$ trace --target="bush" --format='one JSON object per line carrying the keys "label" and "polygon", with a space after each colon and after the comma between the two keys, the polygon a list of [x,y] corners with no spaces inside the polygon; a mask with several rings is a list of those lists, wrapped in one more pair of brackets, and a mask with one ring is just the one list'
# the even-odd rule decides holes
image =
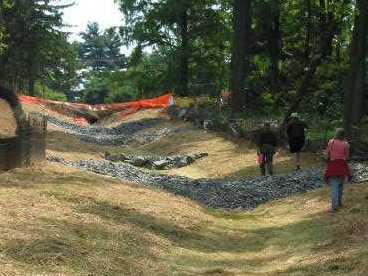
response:
{"label": "bush", "polygon": [[125,102],[133,100],[139,98],[139,92],[137,88],[131,85],[127,84],[116,90],[109,92],[108,97],[107,95],[106,102],[108,103],[112,103]]}
{"label": "bush", "polygon": [[35,86],[35,96],[46,99],[50,100],[61,101],[67,101],[67,97],[64,93],[58,92],[48,88],[47,86],[44,86],[38,83]]}

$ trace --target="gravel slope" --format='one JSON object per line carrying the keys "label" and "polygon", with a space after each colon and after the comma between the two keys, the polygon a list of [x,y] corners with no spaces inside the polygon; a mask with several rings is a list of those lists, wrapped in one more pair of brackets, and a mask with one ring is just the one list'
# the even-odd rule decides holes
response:
{"label": "gravel slope", "polygon": [[[234,209],[238,208],[245,209],[252,209],[263,203],[319,188],[325,186],[322,175],[322,169],[312,169],[285,175],[269,177],[254,177],[232,180],[219,180],[207,179],[195,180],[184,177],[159,175],[141,170],[131,165],[122,162],[116,163],[108,161],[84,160],[74,162],[70,162],[58,157],[54,156],[49,158],[50,161],[59,163],[79,169],[113,177],[126,181],[132,182],[142,186],[151,187],[165,190],[178,195],[186,197],[199,202],[209,207],[215,208]],[[354,163],[352,165],[356,176],[353,182],[359,182],[368,179],[368,168],[365,164]]]}
{"label": "gravel slope", "polygon": [[147,144],[158,140],[176,130],[176,128],[160,127],[163,123],[164,120],[159,118],[151,119],[145,119],[137,121],[129,122],[113,128],[95,127],[96,126],[81,127],[58,119],[50,116],[49,115],[48,120],[49,124],[60,129],[67,134],[75,136],[86,142],[99,145],[116,145],[114,146],[123,145],[127,145],[135,142],[141,144]]}
{"label": "gravel slope", "polygon": [[[251,177],[233,180],[223,179],[204,179],[196,180],[184,177],[161,175],[137,168],[127,163],[102,160],[81,160],[73,163],[57,156],[50,156],[49,161],[59,163],[79,169],[113,177],[143,186],[162,189],[181,196],[187,197],[209,207],[215,208],[234,209],[238,208],[245,209],[252,209],[263,203],[322,187],[324,185],[322,168],[311,169],[290,174],[270,177]],[[129,122],[113,128],[93,127],[81,127],[49,117],[48,122],[67,133],[90,143],[102,145],[127,145],[132,142],[149,143],[160,139],[178,129],[172,128],[161,128],[165,119],[158,118]],[[368,168],[364,163],[352,163],[355,174],[355,182],[363,181],[368,179]]]}

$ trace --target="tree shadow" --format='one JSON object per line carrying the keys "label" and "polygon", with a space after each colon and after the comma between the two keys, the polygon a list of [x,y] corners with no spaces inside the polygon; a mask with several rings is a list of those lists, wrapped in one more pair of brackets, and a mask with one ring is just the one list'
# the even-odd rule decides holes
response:
{"label": "tree shadow", "polygon": [[[293,167],[294,161],[292,156],[288,156],[286,152],[282,152],[279,156],[275,156],[273,164],[274,175],[283,175],[293,173],[295,172],[295,168]],[[246,176],[255,176],[260,175],[260,167],[256,163],[256,161],[254,161],[253,165],[240,168],[239,170],[227,175],[226,174],[226,178],[240,178]],[[305,154],[306,158],[301,160],[301,165],[302,169],[318,168],[322,168],[324,165],[318,156],[314,154]],[[281,160],[278,159],[281,158]]]}
{"label": "tree shadow", "polygon": [[[71,194],[65,195],[49,191],[58,201],[70,203],[74,211],[71,220],[53,218],[41,219],[42,228],[31,234],[36,238],[18,238],[3,243],[0,247],[3,254],[25,265],[34,266],[49,272],[57,272],[62,267],[70,267],[77,272],[90,273],[94,275],[139,275],[149,273],[151,267],[137,265],[137,260],[145,260],[149,262],[161,262],[153,248],[157,246],[153,235],[168,241],[172,248],[164,247],[165,254],[169,255],[174,268],[181,272],[196,271],[197,276],[201,270],[205,274],[217,273],[223,275],[234,269],[246,273],[265,267],[270,263],[281,263],[293,256],[329,255],[332,247],[339,249],[340,241],[332,225],[336,224],[337,220],[322,212],[309,213],[299,219],[286,224],[268,223],[267,219],[273,214],[253,215],[249,213],[241,214],[235,219],[216,211],[204,211],[216,216],[217,222],[195,221],[190,225],[184,226],[174,220],[145,213],[123,203],[116,204],[90,197]],[[325,261],[329,269],[323,270],[319,264],[289,269],[290,275],[299,275],[298,271],[328,271],[336,269],[339,273],[351,268],[346,268],[343,261],[335,263]],[[83,182],[79,175],[68,175],[64,180],[74,182],[75,180]],[[79,221],[79,217],[92,218],[84,222]],[[172,251],[181,249],[172,256]]]}
{"label": "tree shadow", "polygon": [[[38,167],[34,168],[30,168],[20,169],[11,170],[3,173],[0,173],[1,177],[0,184],[0,188],[34,189],[35,188],[46,184],[59,185],[86,185],[87,182],[89,186],[97,186],[101,185],[101,178],[95,178],[91,177],[90,173],[86,172],[71,172],[67,173],[55,170],[44,170]],[[117,180],[115,181],[121,183],[121,182]],[[111,182],[111,179],[108,181]],[[40,166],[42,167],[42,163]]]}
{"label": "tree shadow", "polygon": [[150,266],[142,266],[140,263],[144,260],[151,262],[159,259],[152,249],[156,245],[141,233],[125,230],[122,228],[117,229],[107,224],[95,223],[81,223],[55,219],[42,219],[41,223],[46,227],[37,230],[32,239],[14,239],[2,244],[1,248],[2,254],[18,262],[35,269],[38,273],[42,272],[51,273],[58,273],[67,267],[68,273],[88,275],[142,275],[149,272]]}
{"label": "tree shadow", "polygon": [[109,146],[96,145],[81,141],[81,140],[76,137],[64,133],[59,131],[50,131],[49,129],[47,136],[47,149],[57,152],[68,153],[98,154],[103,153],[107,150],[111,149],[113,147]]}
{"label": "tree shadow", "polygon": [[[215,268],[219,266],[233,269],[235,268],[242,269],[245,265],[251,269],[261,266],[265,266],[269,262],[281,262],[294,254],[320,254],[322,249],[317,245],[328,242],[332,243],[336,239],[327,224],[326,214],[320,213],[307,217],[299,221],[280,226],[254,227],[248,227],[240,228],[231,224],[216,224],[200,222],[193,222],[192,227],[184,227],[167,219],[155,217],[138,211],[123,204],[115,205],[105,201],[99,201],[95,199],[75,197],[67,200],[73,203],[78,213],[93,215],[99,217],[104,221],[116,224],[128,224],[145,233],[151,233],[169,240],[174,247],[184,249],[197,254],[190,255],[184,254],[175,259],[175,263],[183,269],[189,268],[189,263],[199,269],[211,267]],[[250,256],[245,263],[235,256]],[[252,223],[252,219],[243,216],[244,223]],[[209,256],[225,254],[224,256],[213,259]],[[267,250],[275,251],[271,254],[266,254]],[[231,254],[233,258],[226,257],[227,254]]]}
{"label": "tree shadow", "polygon": [[[311,244],[316,240],[324,240],[329,237],[325,232],[325,216],[321,216],[317,214],[312,217],[308,217],[301,221],[283,226],[268,227],[253,229],[255,230],[247,229],[240,230],[230,225],[217,225],[199,223],[193,222],[193,228],[186,228],[176,224],[169,220],[152,216],[138,211],[122,204],[114,205],[105,201],[101,201],[91,198],[76,197],[68,199],[75,204],[76,210],[80,213],[86,213],[96,215],[105,220],[110,220],[116,223],[121,223],[128,222],[140,228],[164,237],[174,243],[179,247],[209,253],[217,253],[225,250],[228,252],[260,252],[269,246],[268,242],[272,239],[272,245],[280,247],[291,247],[295,250],[306,246],[305,240]],[[285,241],[289,242],[286,246]]]}

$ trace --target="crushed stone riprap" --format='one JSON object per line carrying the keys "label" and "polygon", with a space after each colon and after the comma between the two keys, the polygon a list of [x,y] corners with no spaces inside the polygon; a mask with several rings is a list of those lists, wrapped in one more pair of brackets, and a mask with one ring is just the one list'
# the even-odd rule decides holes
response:
{"label": "crushed stone riprap", "polygon": [[116,162],[123,162],[128,163],[134,166],[157,170],[166,170],[176,168],[181,168],[192,164],[196,161],[203,158],[208,156],[208,153],[202,153],[186,155],[161,156],[157,155],[128,155],[123,153],[117,154],[112,154],[106,151],[105,155],[105,159],[109,161]]}
{"label": "crushed stone riprap", "polygon": [[100,145],[112,145],[116,146],[121,145],[126,145],[134,143],[141,144],[146,144],[157,141],[177,130],[176,128],[162,127],[164,120],[160,118],[148,119],[144,119],[137,121],[124,123],[119,126],[112,128],[108,128],[93,126],[80,127],[80,126],[67,122],[63,121],[51,116],[47,117],[49,124],[60,129],[65,133],[76,137],[85,142]]}
{"label": "crushed stone riprap", "polygon": [[[274,200],[309,191],[321,187],[325,184],[323,180],[323,170],[316,168],[284,175],[269,177],[251,177],[240,179],[206,179],[194,180],[186,177],[161,175],[139,169],[127,163],[119,162],[88,160],[82,160],[75,162],[66,161],[62,158],[55,156],[50,156],[49,161],[56,162],[79,169],[113,177],[147,187],[151,187],[165,190],[177,195],[186,197],[212,208],[235,209],[239,208],[244,209],[252,209],[263,203]],[[357,182],[363,181],[368,179],[368,168],[365,164],[355,163],[352,166],[355,176],[354,181]]]}

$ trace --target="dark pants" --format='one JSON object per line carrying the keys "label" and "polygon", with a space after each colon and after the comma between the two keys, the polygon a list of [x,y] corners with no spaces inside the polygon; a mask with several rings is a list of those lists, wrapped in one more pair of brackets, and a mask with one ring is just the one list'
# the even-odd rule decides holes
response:
{"label": "dark pants", "polygon": [[266,171],[269,175],[273,176],[273,156],[275,152],[275,149],[273,145],[270,145],[266,144],[261,147],[260,151],[263,155],[263,161],[261,165],[260,164],[261,173],[264,177],[266,175]]}

